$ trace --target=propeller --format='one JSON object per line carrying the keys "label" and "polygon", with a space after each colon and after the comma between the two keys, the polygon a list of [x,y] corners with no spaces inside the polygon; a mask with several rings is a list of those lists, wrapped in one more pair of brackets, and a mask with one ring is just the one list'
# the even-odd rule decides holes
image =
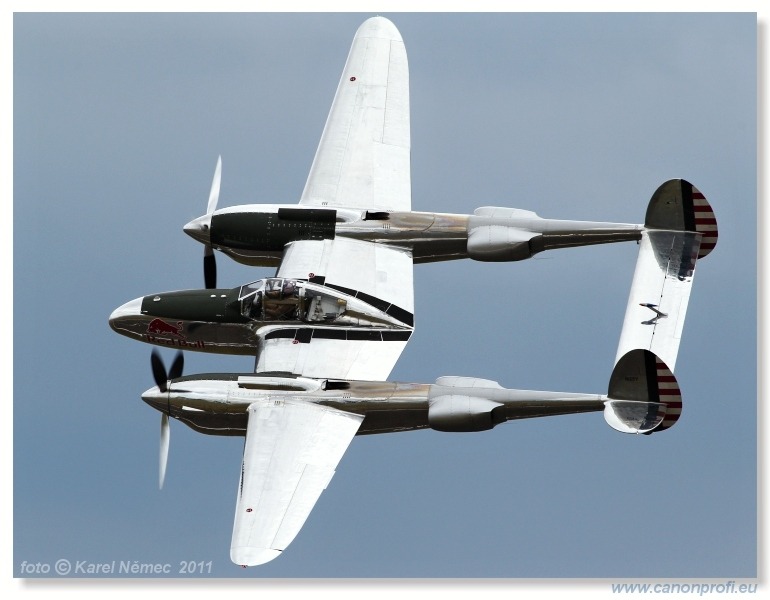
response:
{"label": "propeller", "polygon": [[[168,389],[169,380],[175,379],[182,376],[184,361],[182,351],[178,352],[168,372],[166,370],[162,360],[157,350],[153,350],[151,357],[151,365],[155,382],[161,392],[165,393]],[[170,431],[169,418],[167,413],[162,413],[161,422],[160,448],[159,459],[159,489],[163,488],[167,464],[170,441]]]}
{"label": "propeller", "polygon": [[[216,263],[213,248],[210,243],[205,245],[204,250],[204,275],[205,287],[208,289],[216,288]],[[210,216],[216,209],[220,192],[221,178],[221,154],[217,162],[209,196],[206,214]]]}
{"label": "propeller", "polygon": [[160,391],[163,393],[167,392],[169,380],[181,377],[184,365],[184,357],[181,351],[178,352],[168,372],[166,370],[163,362],[157,350],[153,349],[151,356],[151,364],[154,380]]}
{"label": "propeller", "polygon": [[159,489],[163,488],[165,478],[170,441],[170,432],[169,419],[167,413],[162,413],[161,422],[160,450],[159,457]]}

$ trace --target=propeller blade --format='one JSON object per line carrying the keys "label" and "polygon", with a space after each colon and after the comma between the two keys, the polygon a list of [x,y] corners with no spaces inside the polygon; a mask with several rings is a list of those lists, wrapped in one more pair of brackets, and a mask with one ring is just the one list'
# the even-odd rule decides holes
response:
{"label": "propeller blade", "polygon": [[218,159],[208,201],[207,214],[215,212],[218,201],[221,181],[221,154]]}
{"label": "propeller blade", "polygon": [[161,392],[167,392],[168,377],[162,360],[157,350],[153,349],[151,356],[151,364],[154,381]]}
{"label": "propeller blade", "polygon": [[151,366],[154,380],[160,391],[164,393],[168,390],[168,381],[182,376],[184,364],[184,357],[182,352],[178,351],[172,364],[171,369],[167,372],[159,353],[156,349],[153,349],[151,356]]}
{"label": "propeller blade", "polygon": [[184,356],[182,352],[178,351],[172,364],[167,376],[169,380],[175,379],[181,377],[183,373],[184,361]]}
{"label": "propeller blade", "polygon": [[160,450],[159,461],[159,489],[163,488],[165,478],[168,456],[170,440],[170,432],[169,419],[167,413],[162,413],[161,424]]}
{"label": "propeller blade", "polygon": [[[216,263],[212,245],[206,245],[204,249],[204,280],[206,289],[212,289],[216,288]],[[218,158],[210,192],[207,208],[207,215],[211,215],[216,209],[220,192],[221,178],[221,168],[222,164],[221,155]]]}
{"label": "propeller blade", "polygon": [[[160,391],[164,394],[168,389],[168,384],[170,380],[178,378],[182,376],[184,364],[184,356],[182,352],[178,351],[172,363],[170,370],[167,372],[158,351],[153,349],[151,356],[151,364],[154,380]],[[159,462],[159,488],[162,489],[164,484],[169,449],[170,437],[169,414],[163,411],[161,419],[161,428]]]}
{"label": "propeller blade", "polygon": [[204,250],[204,277],[205,287],[208,289],[212,289],[216,288],[216,259],[212,247],[207,245]]}

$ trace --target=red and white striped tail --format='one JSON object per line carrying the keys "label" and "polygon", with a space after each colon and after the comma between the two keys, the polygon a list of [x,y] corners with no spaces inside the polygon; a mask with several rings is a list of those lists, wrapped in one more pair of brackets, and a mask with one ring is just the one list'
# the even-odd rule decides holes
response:
{"label": "red and white striped tail", "polygon": [[693,186],[691,195],[695,229],[696,232],[703,235],[698,255],[699,259],[705,257],[715,248],[718,238],[718,230],[716,218],[710,205],[703,194]]}
{"label": "red and white striped tail", "polygon": [[680,388],[673,373],[665,363],[652,352],[642,349],[634,349],[627,353],[617,362],[610,378],[604,413],[605,419],[610,426],[623,433],[648,434],[667,429],[673,426],[681,415],[682,403]]}
{"label": "red and white striped tail", "polygon": [[659,400],[661,404],[658,413],[662,420],[658,426],[650,433],[667,429],[675,424],[682,412],[682,400],[679,386],[673,374],[662,360],[656,356],[655,363],[657,382]]}
{"label": "red and white striped tail", "polygon": [[716,245],[718,237],[718,230],[716,217],[704,194],[689,182],[683,179],[671,179],[660,185],[653,195],[648,206],[645,221],[645,228],[649,230],[655,230],[689,232],[701,234],[701,244],[696,258],[702,258],[708,255]]}

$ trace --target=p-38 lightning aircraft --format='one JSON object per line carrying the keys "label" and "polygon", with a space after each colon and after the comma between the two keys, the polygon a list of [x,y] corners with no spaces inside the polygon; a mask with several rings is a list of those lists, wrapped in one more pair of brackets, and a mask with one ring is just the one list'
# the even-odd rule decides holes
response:
{"label": "p-38 lightning aircraft", "polygon": [[[643,225],[549,220],[519,209],[485,207],[469,215],[411,212],[408,68],[403,40],[394,25],[383,17],[366,20],[356,33],[299,205],[251,205],[217,209],[222,165],[218,161],[206,214],[185,226],[186,232],[203,243],[206,289],[154,294],[125,303],[110,315],[110,325],[116,332],[151,344],[207,352],[256,355],[254,373],[183,375],[181,353],[167,372],[156,352],[151,360],[156,384],[141,398],[162,413],[160,471],[161,487],[167,462],[170,416],[207,435],[246,436],[230,556],[239,565],[260,565],[277,557],[295,538],[355,435],[424,429],[455,432],[484,431],[508,420],[602,410],[609,425],[622,432],[651,434],[672,427],[681,412],[681,395],[673,372],[697,260],[715,247],[718,227],[708,202],[692,184],[678,178],[663,183],[651,198]],[[413,264],[464,258],[488,261],[517,261],[549,249],[631,240],[640,242],[639,257],[607,394],[544,392],[506,389],[492,381],[469,377],[441,377],[433,384],[386,382],[414,328]],[[277,266],[276,275],[228,290],[215,287],[214,249],[248,265]]]}

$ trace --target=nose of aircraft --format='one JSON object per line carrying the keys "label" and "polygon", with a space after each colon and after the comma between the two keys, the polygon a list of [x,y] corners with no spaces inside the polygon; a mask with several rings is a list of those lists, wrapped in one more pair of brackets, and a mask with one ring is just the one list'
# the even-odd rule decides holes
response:
{"label": "nose of aircraft", "polygon": [[141,309],[143,298],[141,297],[124,304],[113,311],[109,318],[109,322],[112,327],[115,328],[116,324],[121,320],[128,317],[132,317],[141,316]]}
{"label": "nose of aircraft", "polygon": [[210,241],[210,235],[211,215],[207,214],[192,220],[183,227],[184,232],[203,244],[209,245]]}

